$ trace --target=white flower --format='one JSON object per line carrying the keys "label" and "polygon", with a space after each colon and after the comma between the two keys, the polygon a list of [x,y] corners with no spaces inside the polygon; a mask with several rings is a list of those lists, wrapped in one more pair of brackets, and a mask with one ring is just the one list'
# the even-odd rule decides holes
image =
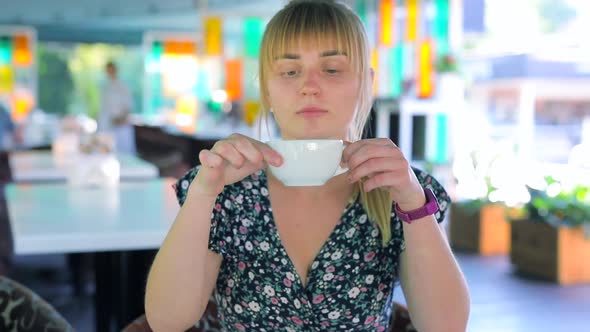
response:
{"label": "white flower", "polygon": [[270,248],[269,244],[265,241],[261,243],[260,244],[260,249],[263,251],[268,251]]}
{"label": "white flower", "polygon": [[234,280],[233,279],[229,279],[227,283],[228,285],[228,287],[232,288],[235,284]]}
{"label": "white flower", "polygon": [[260,311],[260,307],[258,303],[253,301],[251,301],[248,305],[251,310],[255,312],[259,312]]}
{"label": "white flower", "polygon": [[359,219],[359,224],[364,224],[367,220],[367,216],[364,214],[360,216]]}
{"label": "white flower", "polygon": [[286,331],[289,332],[298,332],[296,330],[290,327],[286,327]]}
{"label": "white flower", "polygon": [[321,313],[326,314],[330,311],[329,310],[325,308],[326,309],[322,309]]}
{"label": "white flower", "polygon": [[253,246],[251,242],[249,241],[248,240],[245,244],[245,246],[246,250],[250,251],[253,250]]}
{"label": "white flower", "polygon": [[365,280],[367,284],[372,284],[374,280],[374,276],[373,275],[369,275],[365,278],[367,279]]}
{"label": "white flower", "polygon": [[332,261],[333,260],[337,260],[341,258],[342,257],[342,253],[340,251],[336,251],[338,252],[334,252],[331,256]]}
{"label": "white flower", "polygon": [[384,294],[383,292],[379,292],[377,296],[377,301],[379,301],[383,299],[384,295]]}
{"label": "white flower", "polygon": [[281,261],[282,264],[286,265],[288,262],[285,258],[282,258]]}
{"label": "white flower", "polygon": [[243,184],[246,189],[251,189],[253,187],[251,182],[249,181],[244,181]]}
{"label": "white flower", "polygon": [[257,189],[253,189],[251,190],[254,195],[258,195],[259,193],[259,191]]}
{"label": "white flower", "polygon": [[336,311],[335,311],[328,313],[328,318],[334,320],[339,318],[340,316],[340,312]]}
{"label": "white flower", "polygon": [[329,281],[333,279],[334,277],[335,276],[331,273],[328,273],[324,275],[323,278],[324,281]]}
{"label": "white flower", "polygon": [[225,208],[228,208],[228,210],[231,206],[231,201],[229,200],[225,200],[224,203]]}
{"label": "white flower", "polygon": [[360,321],[359,318],[355,317],[356,318],[353,318],[352,322],[356,324],[357,323]]}
{"label": "white flower", "polygon": [[320,264],[316,261],[312,264],[311,269],[313,269],[318,268],[316,267]]}
{"label": "white flower", "polygon": [[269,222],[270,220],[269,216],[268,215],[264,215],[263,219],[264,219],[265,222]]}
{"label": "white flower", "polygon": [[241,305],[237,304],[234,307],[234,311],[239,314],[241,314],[243,311],[243,307],[242,309]]}
{"label": "white flower", "polygon": [[371,235],[372,237],[376,237],[380,234],[379,233],[378,229],[373,229],[372,233],[371,231]]}
{"label": "white flower", "polygon": [[252,272],[249,272],[248,275],[251,280],[253,280],[255,276],[254,275]]}
{"label": "white flower", "polygon": [[352,228],[348,230],[345,235],[346,235],[347,238],[352,238],[356,231],[356,229],[354,228]]}
{"label": "white flower", "polygon": [[357,254],[359,253],[355,253],[353,256],[353,259],[357,260],[361,257]]}
{"label": "white flower", "polygon": [[265,286],[264,288],[264,292],[267,296],[271,297],[275,295],[275,290],[270,286]]}
{"label": "white flower", "polygon": [[181,183],[181,188],[184,190],[188,189],[189,185],[189,181],[187,180],[183,180]]}
{"label": "white flower", "polygon": [[360,294],[360,289],[357,287],[351,288],[348,292],[349,297],[354,299],[355,298]]}
{"label": "white flower", "polygon": [[244,227],[248,227],[252,225],[250,224],[252,224],[250,220],[246,219],[244,219],[242,220],[242,224]]}
{"label": "white flower", "polygon": [[301,308],[301,304],[299,300],[297,299],[294,300],[294,305],[297,309]]}
{"label": "white flower", "polygon": [[287,304],[288,302],[288,301],[285,297],[281,297],[280,300],[282,303]]}
{"label": "white flower", "polygon": [[263,187],[260,191],[263,196],[268,196],[269,193],[267,189]]}
{"label": "white flower", "polygon": [[287,279],[292,280],[290,281],[294,281],[295,279],[295,277],[293,273],[289,272],[287,272],[286,275]]}

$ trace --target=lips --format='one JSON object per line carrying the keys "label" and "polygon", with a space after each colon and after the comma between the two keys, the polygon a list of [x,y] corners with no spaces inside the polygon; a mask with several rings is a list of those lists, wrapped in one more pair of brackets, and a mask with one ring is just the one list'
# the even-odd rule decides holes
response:
{"label": "lips", "polygon": [[298,111],[297,110],[297,114],[302,116],[305,117],[317,117],[325,115],[329,112],[328,111],[319,107],[312,106],[308,106],[303,108]]}

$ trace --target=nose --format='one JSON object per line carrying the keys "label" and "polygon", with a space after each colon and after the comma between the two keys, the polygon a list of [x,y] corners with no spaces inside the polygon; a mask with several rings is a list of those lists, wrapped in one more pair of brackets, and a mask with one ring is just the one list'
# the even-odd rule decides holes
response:
{"label": "nose", "polygon": [[303,84],[302,83],[301,94],[304,96],[317,96],[320,92],[320,86],[318,80],[318,78],[316,74],[312,72],[308,72],[308,73],[304,75]]}

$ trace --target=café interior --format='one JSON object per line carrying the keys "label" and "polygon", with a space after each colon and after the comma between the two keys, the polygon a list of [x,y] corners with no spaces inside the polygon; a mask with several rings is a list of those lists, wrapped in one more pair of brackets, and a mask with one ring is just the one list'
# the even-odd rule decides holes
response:
{"label": "caf\u00e9 interior", "polygon": [[[0,330],[17,331],[25,316],[58,326],[55,331],[151,331],[145,319],[144,300],[147,272],[180,208],[173,187],[179,178],[199,163],[198,154],[234,132],[264,141],[281,137],[274,120],[261,121],[262,109],[257,81],[259,48],[266,22],[289,0],[209,0],[127,1],[7,0],[0,1],[0,300]],[[538,1],[476,0],[344,0],[363,20],[371,45],[371,65],[375,69],[374,100],[364,137],[392,139],[412,165],[432,173],[450,194],[453,202],[442,226],[469,288],[471,307],[467,332],[590,331],[590,44],[586,35],[590,27],[590,4],[583,0]],[[116,64],[118,76],[126,88],[130,112],[126,144],[100,128],[107,62]],[[413,331],[402,289],[395,287],[396,318],[391,331]],[[206,314],[192,331],[218,331],[216,305],[211,301]],[[11,307],[20,305],[22,311],[9,312]]]}

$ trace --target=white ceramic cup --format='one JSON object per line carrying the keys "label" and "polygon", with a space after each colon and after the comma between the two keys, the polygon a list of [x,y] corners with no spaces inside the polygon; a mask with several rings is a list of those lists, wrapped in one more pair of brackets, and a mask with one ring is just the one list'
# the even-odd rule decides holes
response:
{"label": "white ceramic cup", "polygon": [[341,157],[345,146],[342,140],[318,139],[310,139],[306,140],[275,140],[267,142],[268,145],[279,153],[283,158],[283,164],[278,167],[269,165],[270,171],[276,177],[286,186],[319,186],[324,184],[333,177],[347,171],[348,170],[340,167]]}

